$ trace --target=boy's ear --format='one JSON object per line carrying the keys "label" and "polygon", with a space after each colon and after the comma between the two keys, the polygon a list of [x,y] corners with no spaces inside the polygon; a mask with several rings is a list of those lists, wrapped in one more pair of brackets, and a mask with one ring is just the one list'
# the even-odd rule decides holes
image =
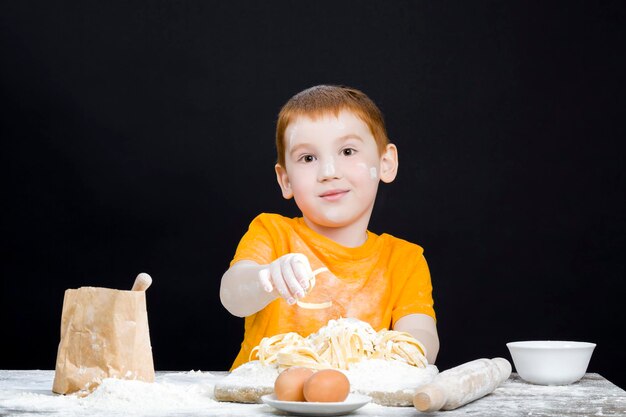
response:
{"label": "boy's ear", "polygon": [[280,187],[282,192],[283,198],[287,199],[291,199],[293,196],[293,194],[287,173],[287,171],[279,164],[275,164],[275,170],[277,178],[277,181]]}
{"label": "boy's ear", "polygon": [[392,182],[395,178],[397,174],[398,166],[398,156],[397,147],[393,144],[387,144],[385,151],[381,156],[380,163],[380,178],[384,183],[388,183]]}

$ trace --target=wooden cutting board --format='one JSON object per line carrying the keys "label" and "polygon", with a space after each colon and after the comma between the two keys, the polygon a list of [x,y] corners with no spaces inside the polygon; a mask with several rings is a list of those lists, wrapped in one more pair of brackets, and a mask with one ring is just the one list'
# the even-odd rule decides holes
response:
{"label": "wooden cutting board", "polygon": [[[396,364],[388,369],[376,368],[374,373],[365,368],[346,372],[351,384],[351,392],[371,396],[373,403],[385,406],[413,406],[413,399],[416,389],[432,381],[438,373],[437,367],[433,365],[423,368],[406,367]],[[279,372],[275,367],[262,366],[258,361],[253,361],[239,367],[217,383],[214,388],[214,395],[216,400],[221,401],[245,403],[261,403],[261,396],[274,393],[274,382]]]}

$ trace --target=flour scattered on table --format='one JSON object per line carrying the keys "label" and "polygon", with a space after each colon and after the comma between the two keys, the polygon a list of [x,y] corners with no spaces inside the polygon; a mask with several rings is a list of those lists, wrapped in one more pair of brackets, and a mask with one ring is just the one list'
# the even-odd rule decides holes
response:
{"label": "flour scattered on table", "polygon": [[162,376],[154,383],[132,380],[123,380],[110,378],[104,379],[98,388],[91,394],[83,398],[73,395],[66,396],[54,394],[50,392],[24,392],[11,399],[0,401],[0,407],[17,411],[24,410],[44,412],[59,412],[66,416],[99,413],[110,415],[132,415],[153,414],[157,412],[161,414],[174,414],[214,408],[218,403],[213,397],[213,389],[215,382],[219,378],[207,372],[198,372],[192,371],[188,373],[169,373]]}
{"label": "flour scattered on table", "polygon": [[177,410],[194,409],[216,402],[212,398],[212,386],[204,384],[188,385],[181,385],[164,382],[148,383],[140,381],[109,379],[105,379],[101,385],[90,395],[81,400],[83,406],[101,409],[123,410],[128,412],[139,411],[171,409]]}

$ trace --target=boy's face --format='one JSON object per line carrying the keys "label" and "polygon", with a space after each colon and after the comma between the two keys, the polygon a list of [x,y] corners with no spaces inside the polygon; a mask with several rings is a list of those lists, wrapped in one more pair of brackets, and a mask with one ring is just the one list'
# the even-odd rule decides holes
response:
{"label": "boy's face", "polygon": [[288,199],[293,197],[306,220],[322,227],[341,227],[360,222],[367,226],[375,200],[379,181],[391,182],[394,178],[397,167],[397,158],[395,146],[390,144],[383,155],[379,155],[376,142],[366,123],[349,111],[341,111],[336,118],[332,113],[315,120],[302,116],[290,123],[285,132],[285,166],[276,165],[277,178],[284,197]]}

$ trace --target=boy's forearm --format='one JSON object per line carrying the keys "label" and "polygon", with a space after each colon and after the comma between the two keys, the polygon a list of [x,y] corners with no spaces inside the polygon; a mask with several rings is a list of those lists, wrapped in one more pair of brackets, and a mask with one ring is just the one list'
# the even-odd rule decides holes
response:
{"label": "boy's forearm", "polygon": [[224,274],[221,281],[220,294],[220,298],[223,305],[231,314],[240,317],[246,317],[259,311],[276,298],[278,296],[273,292],[269,293],[264,290],[258,278],[258,272],[265,267],[251,261],[240,261],[229,268]]}
{"label": "boy's forearm", "polygon": [[439,349],[439,340],[435,322],[433,318],[424,314],[410,314],[399,319],[394,326],[394,330],[408,332],[416,339],[422,343],[426,349],[426,357],[429,364],[434,364],[436,360]]}

